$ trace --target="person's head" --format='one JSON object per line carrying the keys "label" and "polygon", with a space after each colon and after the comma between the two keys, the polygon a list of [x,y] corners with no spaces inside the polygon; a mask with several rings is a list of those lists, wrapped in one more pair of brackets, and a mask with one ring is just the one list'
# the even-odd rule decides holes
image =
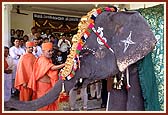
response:
{"label": "person's head", "polygon": [[49,38],[45,37],[43,40],[43,43],[45,43],[49,42]]}
{"label": "person's head", "polygon": [[52,27],[50,30],[51,34],[53,34],[54,30]]}
{"label": "person's head", "polygon": [[36,39],[37,39],[42,35],[38,32],[34,32],[36,33],[34,34]]}
{"label": "person's head", "polygon": [[15,38],[14,42],[14,46],[17,47],[21,46],[20,45],[20,39],[19,38]]}
{"label": "person's head", "polygon": [[30,38],[26,35],[25,36],[24,34],[23,39],[26,43],[29,39]]}
{"label": "person's head", "polygon": [[4,46],[4,57],[8,57],[9,53],[9,48],[6,46]]}
{"label": "person's head", "polygon": [[63,40],[67,39],[65,38],[67,37],[63,34],[61,38]]}
{"label": "person's head", "polygon": [[41,28],[37,28],[37,34],[38,32],[41,36],[42,31]]}
{"label": "person's head", "polygon": [[31,29],[31,33],[34,35],[36,32],[36,27],[32,27]]}
{"label": "person's head", "polygon": [[16,35],[19,36],[21,35],[19,34],[21,34],[19,29],[16,30]]}
{"label": "person's head", "polygon": [[24,30],[20,30],[20,35],[23,36],[24,34]]}
{"label": "person's head", "polygon": [[39,44],[39,39],[33,39],[35,46],[38,46]]}
{"label": "person's head", "polygon": [[50,37],[50,41],[53,42],[54,42],[55,38],[52,34]]}
{"label": "person's head", "polygon": [[15,34],[15,30],[13,29],[11,29],[11,36],[14,36]]}
{"label": "person's head", "polygon": [[45,33],[48,35],[50,34],[50,29],[46,29]]}
{"label": "person's head", "polygon": [[20,46],[24,46],[25,44],[25,42],[23,38],[20,38]]}
{"label": "person's head", "polygon": [[32,53],[33,52],[34,42],[30,41],[26,42],[26,52],[28,53]]}
{"label": "person's head", "polygon": [[47,58],[51,58],[53,53],[53,44],[50,42],[46,43],[42,43],[42,47],[43,55],[44,56]]}
{"label": "person's head", "polygon": [[60,51],[58,51],[57,54],[59,56],[61,56],[62,52]]}
{"label": "person's head", "polygon": [[43,42],[43,38],[41,37],[37,38],[39,39],[39,45],[40,47]]}
{"label": "person's head", "polygon": [[60,38],[60,34],[58,32],[57,34],[56,32],[55,37],[59,39]]}

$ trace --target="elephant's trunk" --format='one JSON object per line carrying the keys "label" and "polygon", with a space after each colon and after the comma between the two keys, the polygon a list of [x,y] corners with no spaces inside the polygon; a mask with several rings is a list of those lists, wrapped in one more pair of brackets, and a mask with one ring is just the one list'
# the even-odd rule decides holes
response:
{"label": "elephant's trunk", "polygon": [[15,101],[17,100],[10,101],[5,103],[5,107],[8,107],[13,108],[18,110],[31,111],[36,110],[49,104],[53,102],[58,98],[60,93],[62,89],[62,80],[59,80],[49,92],[45,95],[40,98],[39,98],[35,100],[25,102],[21,101]]}

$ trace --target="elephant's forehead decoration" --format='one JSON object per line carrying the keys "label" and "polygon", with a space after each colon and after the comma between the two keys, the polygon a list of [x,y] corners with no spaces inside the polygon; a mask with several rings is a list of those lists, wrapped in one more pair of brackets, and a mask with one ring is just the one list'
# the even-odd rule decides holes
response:
{"label": "elephant's forehead decoration", "polygon": [[[113,49],[107,44],[105,40],[107,40],[102,36],[104,35],[100,35],[102,34],[102,29],[104,29],[99,27],[97,31],[96,30],[94,27],[95,26],[91,23],[89,26],[90,29],[96,34],[98,38],[102,43],[104,45],[113,53],[114,53]],[[98,33],[99,31],[100,33],[100,34]]]}
{"label": "elephant's forehead decoration", "polygon": [[70,50],[70,54],[69,54],[65,63],[65,67],[60,71],[59,76],[62,80],[69,80],[74,76],[77,69],[81,67],[80,66],[79,54],[81,51],[83,46],[86,42],[87,38],[88,38],[92,31],[94,31],[94,32],[101,41],[102,42],[103,42],[106,47],[110,49],[109,50],[113,52],[113,51],[108,45],[105,41],[106,40],[99,35],[100,31],[101,33],[102,28],[99,29],[98,32],[95,30],[94,25],[95,20],[97,16],[103,12],[116,12],[117,10],[117,8],[115,7],[110,8],[108,7],[104,7],[106,8],[102,8],[94,9],[91,11],[87,13],[87,15],[82,17],[80,23],[78,25],[78,33],[73,36],[72,41],[73,44]]}
{"label": "elephant's forehead decoration", "polygon": [[[107,40],[103,35],[103,27],[98,27],[97,32],[101,38],[105,41],[106,44]],[[100,45],[104,45],[104,44],[100,38],[98,37],[97,36],[97,41]]]}

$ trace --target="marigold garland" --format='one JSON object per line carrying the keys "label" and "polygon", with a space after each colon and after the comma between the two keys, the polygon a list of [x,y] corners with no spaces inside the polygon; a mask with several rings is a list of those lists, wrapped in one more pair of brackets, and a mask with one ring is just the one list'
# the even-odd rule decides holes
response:
{"label": "marigold garland", "polygon": [[94,26],[94,24],[96,17],[100,14],[105,11],[108,12],[116,12],[117,10],[117,8],[113,7],[112,8],[106,7],[103,8],[93,9],[89,12],[88,11],[87,15],[82,17],[80,23],[78,25],[78,29],[77,34],[74,35],[72,39],[72,44],[73,44],[70,50],[70,54],[69,54],[65,63],[65,67],[60,71],[59,76],[62,80],[70,80],[75,75],[75,71],[79,68],[80,68],[80,65],[79,54],[82,49],[83,45],[85,44],[87,39],[91,33],[92,32],[91,28],[93,28],[90,26]]}

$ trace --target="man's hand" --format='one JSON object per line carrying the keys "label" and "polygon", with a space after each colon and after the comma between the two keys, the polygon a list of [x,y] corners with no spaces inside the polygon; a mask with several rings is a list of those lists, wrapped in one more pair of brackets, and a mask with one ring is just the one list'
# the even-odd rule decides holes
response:
{"label": "man's hand", "polygon": [[37,52],[37,47],[34,47],[34,50],[36,54]]}
{"label": "man's hand", "polygon": [[27,83],[23,83],[22,86],[25,88],[27,88]]}
{"label": "man's hand", "polygon": [[17,54],[18,58],[19,59],[21,55]]}

